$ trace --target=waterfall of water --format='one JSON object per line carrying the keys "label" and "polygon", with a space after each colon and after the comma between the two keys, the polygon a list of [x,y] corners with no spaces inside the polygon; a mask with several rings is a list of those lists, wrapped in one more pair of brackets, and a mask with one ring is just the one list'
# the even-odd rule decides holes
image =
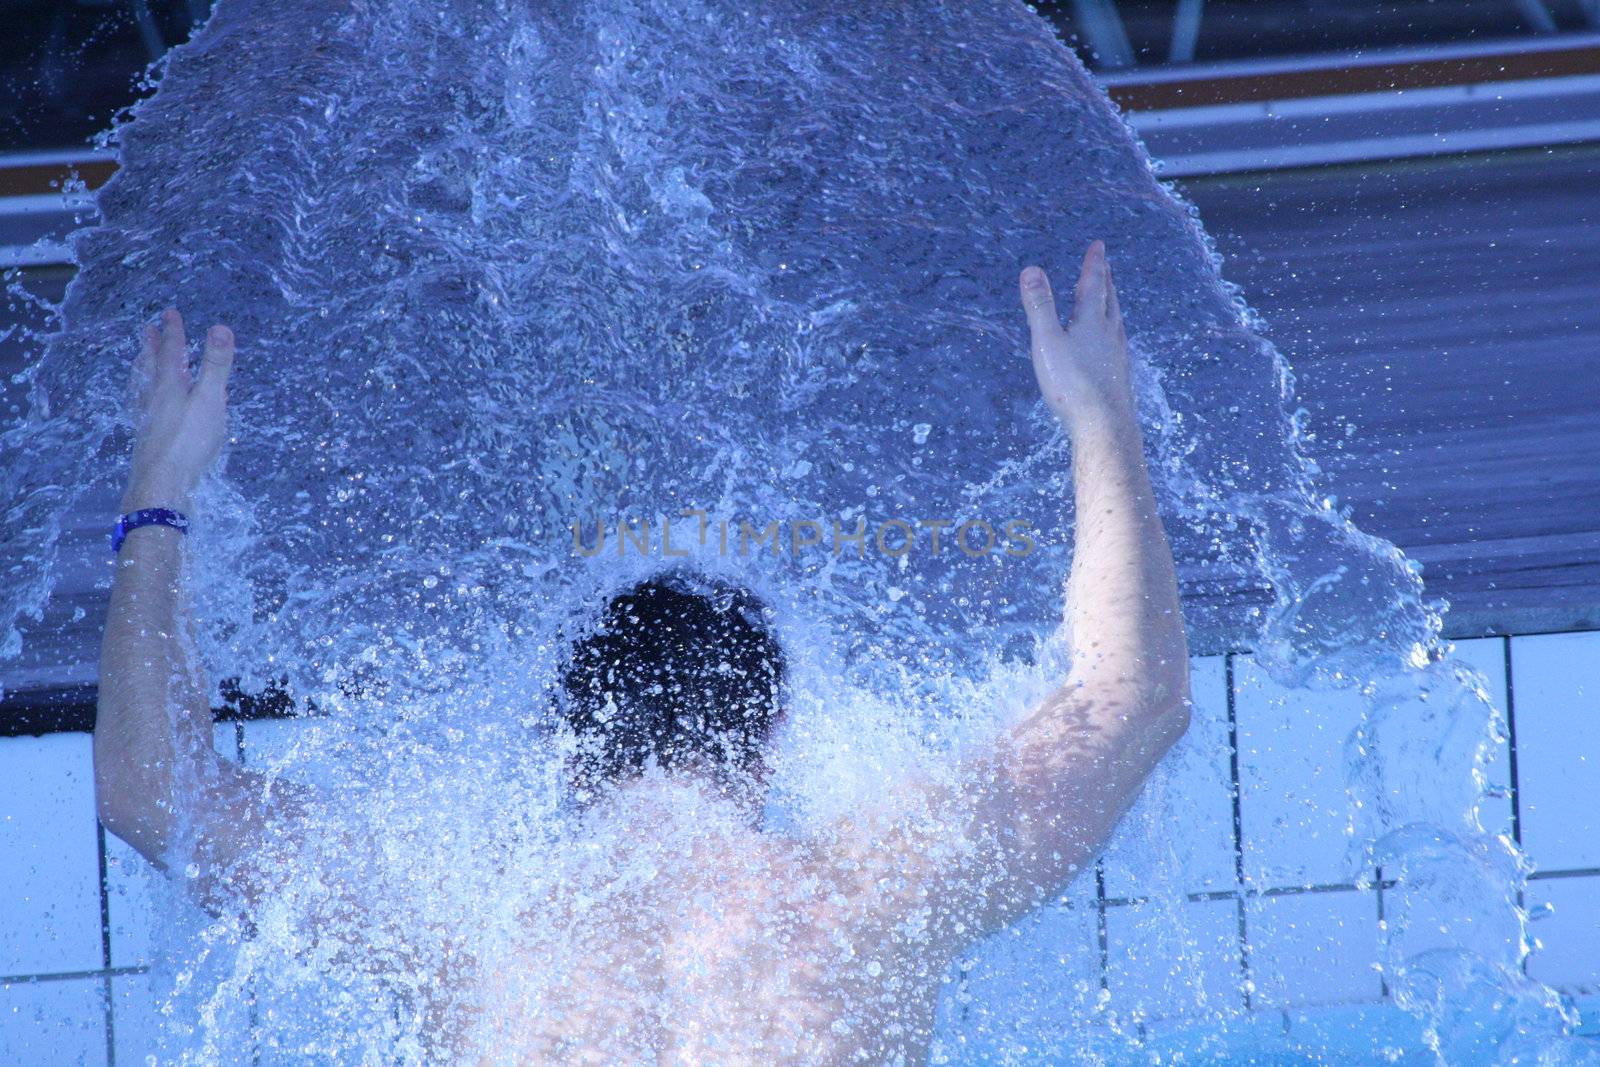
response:
{"label": "waterfall of water", "polygon": [[[821,726],[800,731],[812,809],[844,804],[886,757],[949,725],[1005,671],[1027,675],[1057,621],[1072,532],[1069,449],[1036,400],[1013,285],[1024,262],[1067,278],[1091,237],[1108,242],[1130,334],[1152,472],[1179,564],[1192,644],[1249,650],[1280,685],[1358,689],[1370,705],[1351,757],[1357,865],[1375,860],[1463,914],[1517,930],[1515,856],[1476,823],[1494,708],[1438,639],[1441,604],[1424,599],[1418,569],[1390,544],[1361,533],[1319,496],[1293,408],[1293,377],[1228,282],[1194,212],[1162,184],[1110,103],[1044,22],[1022,3],[872,5],[796,0],[594,0],[587,2],[221,0],[207,26],[166,60],[159,90],[111,134],[122,168],[99,196],[100,221],[73,239],[79,272],[26,380],[30,410],[5,431],[7,530],[32,542],[2,596],[10,652],[49,592],[59,518],[121,469],[124,381],[140,323],[169,303],[197,322],[227,321],[240,339],[232,441],[191,534],[203,655],[211,671],[251,690],[278,683],[330,714],[283,764],[363,791],[392,827],[438,817],[514,848],[552,806],[546,763],[506,754],[532,728],[563,630],[590,615],[607,590],[664,565],[664,523],[702,569],[736,576],[772,602]],[[325,975],[275,942],[271,917],[253,941],[217,933],[184,942],[176,985],[207,1004],[205,1054],[227,1059],[246,1031],[247,980],[278,1021],[305,1012],[301,1049],[354,1050],[400,1039],[396,1017],[348,1008],[366,980],[351,970],[335,997]],[[1517,984],[1515,953],[1406,931],[1391,931],[1390,981],[1403,1002],[1457,1041],[1451,1022],[1488,995],[1519,998],[1531,1033],[1556,1033],[1542,990]],[[476,885],[439,905],[442,916],[486,898],[461,850],[444,849],[430,868],[440,882]],[[399,869],[373,881],[402,922],[417,906]],[[450,784],[427,811],[399,788],[432,775]],[[878,753],[843,745],[841,730],[876,739]],[[935,521],[952,523],[937,554],[928,536]],[[865,539],[838,550],[834,524]]]}

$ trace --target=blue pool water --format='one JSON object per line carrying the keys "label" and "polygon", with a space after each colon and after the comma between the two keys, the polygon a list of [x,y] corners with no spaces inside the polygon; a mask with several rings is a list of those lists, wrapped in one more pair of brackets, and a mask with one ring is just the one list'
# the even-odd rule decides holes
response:
{"label": "blue pool water", "polygon": [[[1081,65],[1025,4],[863,6],[828,2],[323,3],[222,1],[208,26],[169,58],[159,91],[112,135],[123,165],[73,246],[81,269],[28,377],[34,408],[6,433],[5,489],[42,546],[38,575],[3,591],[8,628],[44,601],[59,516],[113,476],[106,450],[121,446],[122,354],[152,310],[176,301],[194,321],[227,320],[241,339],[234,440],[193,533],[203,655],[214,675],[285,686],[329,717],[274,767],[366,800],[350,817],[401,827],[426,815],[447,824],[432,855],[404,859],[439,873],[439,899],[404,899],[405,880],[373,879],[401,919],[426,906],[471,928],[508,893],[463,841],[500,843],[560,808],[531,693],[550,680],[560,636],[614,587],[662,565],[660,553],[574,553],[569,531],[705,514],[737,522],[1026,520],[1038,537],[1031,554],[724,552],[714,538],[695,547],[696,563],[750,584],[774,605],[796,661],[798,720],[779,778],[781,801],[799,824],[847,809],[880,781],[943,754],[1041,689],[1061,649],[1060,594],[1071,542],[1070,453],[1034,398],[1013,284],[1024,262],[1066,278],[1091,237],[1110,246],[1133,349],[1152,472],[1176,554],[1194,646],[1250,649],[1277,685],[1357,694],[1366,710],[1348,761],[1350,871],[1381,865],[1406,885],[1383,947],[1395,1007],[1361,1015],[1240,1016],[1192,1005],[1183,1028],[1048,1034],[1004,1057],[1057,1063],[1061,1055],[1141,1062],[1411,1062],[1577,1061],[1572,1014],[1519,972],[1518,855],[1479,823],[1478,804],[1498,784],[1479,769],[1501,722],[1477,675],[1448,658],[1415,565],[1318,494],[1288,367],[1228,283],[1197,217],[1167,188]],[[299,967],[292,915],[316,896],[311,885],[252,939],[169,901],[169,994],[201,1027],[172,1038],[198,1062],[235,1056],[265,1019],[284,1030],[279,1050],[317,1048],[336,1060],[405,1045],[404,1026],[371,1006],[361,974]],[[454,785],[446,802],[408,792],[420,769]],[[1176,894],[1182,866],[1155,863],[1149,894]],[[1071,982],[1044,972],[1020,981],[1035,994]],[[1159,814],[1184,833],[1181,797]]]}
{"label": "blue pool water", "polygon": [[[1442,1056],[1450,1063],[1514,1062],[1513,1053],[1493,1037],[1493,1026],[1482,1027],[1487,1039],[1473,1047],[1429,1033],[1426,1025],[1415,1016],[1393,1006],[1353,1006],[1264,1013],[1221,1025],[1171,1026],[1151,1031],[1137,1052],[1107,1048],[1103,1053],[1111,1063],[1226,1064],[1261,1067],[1285,1064],[1437,1064]],[[1579,1038],[1600,1039],[1600,1007],[1588,1003],[1574,1032]],[[1571,1049],[1570,1060],[1584,1063],[1595,1054],[1580,1044]],[[1522,1062],[1540,1062],[1536,1055]]]}

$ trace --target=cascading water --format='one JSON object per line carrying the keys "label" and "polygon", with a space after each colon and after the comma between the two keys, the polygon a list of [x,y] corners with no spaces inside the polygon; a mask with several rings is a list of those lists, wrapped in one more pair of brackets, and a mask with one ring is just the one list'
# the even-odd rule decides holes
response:
{"label": "cascading water", "polygon": [[[1401,1004],[1432,1022],[1440,1056],[1559,1054],[1563,1019],[1546,992],[1517,975],[1516,854],[1477,824],[1481,764],[1497,720],[1476,676],[1450,660],[1414,565],[1320,499],[1292,404],[1293,378],[1230,285],[1192,211],[1161,184],[1112,107],[1042,20],[1021,3],[853,5],[809,0],[387,3],[221,2],[206,27],[167,59],[159,90],[112,134],[122,169],[99,196],[100,222],[74,238],[80,271],[26,379],[31,410],[5,433],[8,528],[37,542],[4,592],[9,652],[49,592],[58,518],[120,471],[126,370],[141,323],[169,303],[198,323],[229,322],[241,340],[225,475],[206,486],[192,542],[201,649],[211,673],[254,691],[277,683],[327,716],[277,763],[292,778],[315,777],[346,806],[325,813],[379,842],[368,884],[385,928],[452,927],[489,952],[529,894],[578,876],[532,848],[558,814],[555,757],[536,741],[565,634],[617,587],[664,566],[663,521],[699,569],[736,576],[773,603],[794,664],[793,717],[778,781],[798,821],[845,809],[900,765],[931,759],[1043,688],[1073,530],[1068,448],[1036,400],[1014,288],[1019,266],[1037,261],[1065,280],[1091,237],[1109,244],[1132,344],[1151,468],[1179,565],[1193,644],[1248,649],[1280,684],[1360,690],[1370,707],[1352,747],[1353,871],[1379,860],[1405,884],[1510,937],[1473,946],[1392,922],[1385,964]],[[171,908],[172,1046],[196,1061],[236,1062],[250,1041],[268,1061],[415,1054],[423,1018],[377,969],[298,941],[296,917],[323,906],[311,874],[244,935],[224,922]],[[1034,1055],[1088,1054],[1059,1031],[1035,1036]],[[436,847],[420,855],[397,844],[420,826]],[[1151,826],[1183,823],[1179,798]],[[1517,1008],[1481,1021],[1493,999]]]}

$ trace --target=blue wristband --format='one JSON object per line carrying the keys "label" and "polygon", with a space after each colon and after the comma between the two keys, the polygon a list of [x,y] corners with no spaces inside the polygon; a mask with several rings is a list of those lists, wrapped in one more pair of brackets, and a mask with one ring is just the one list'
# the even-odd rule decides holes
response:
{"label": "blue wristband", "polygon": [[118,553],[128,533],[143,526],[160,525],[172,527],[182,533],[186,533],[189,526],[189,519],[181,513],[167,508],[147,508],[130,513],[120,517],[112,533],[111,543],[113,555]]}

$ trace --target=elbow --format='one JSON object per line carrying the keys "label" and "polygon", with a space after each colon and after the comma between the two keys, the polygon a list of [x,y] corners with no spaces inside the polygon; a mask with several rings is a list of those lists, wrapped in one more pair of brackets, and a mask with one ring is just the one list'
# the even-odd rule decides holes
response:
{"label": "elbow", "polygon": [[96,816],[105,830],[124,840],[129,840],[132,835],[133,814],[128,800],[127,771],[114,760],[106,757],[97,733],[94,751],[94,791]]}
{"label": "elbow", "polygon": [[1189,701],[1169,699],[1160,702],[1150,701],[1143,706],[1141,717],[1142,727],[1135,742],[1141,763],[1149,770],[1162,761],[1187,732],[1190,724]]}
{"label": "elbow", "polygon": [[97,723],[93,739],[93,773],[96,816],[104,829],[130,845],[152,862],[159,865],[166,838],[166,829],[161,801],[161,769],[156,759],[127,751]]}
{"label": "elbow", "polygon": [[158,803],[144,803],[137,800],[119,777],[102,775],[97,771],[95,778],[96,817],[106,832],[123,841],[159,869],[165,869],[164,856],[168,834],[167,821]]}
{"label": "elbow", "polygon": [[102,702],[92,736],[92,754],[95,807],[97,818],[104,828],[114,833],[123,815],[121,800],[121,783],[125,778],[111,733],[106,724],[106,714]]}
{"label": "elbow", "polygon": [[1165,716],[1165,729],[1168,749],[1177,743],[1187,732],[1191,723],[1191,702],[1186,692],[1183,697],[1175,703]]}
{"label": "elbow", "polygon": [[1163,754],[1179,741],[1187,732],[1191,723],[1192,698],[1190,690],[1188,665],[1185,659],[1182,671],[1167,684],[1158,688],[1156,697],[1152,701],[1154,731]]}

